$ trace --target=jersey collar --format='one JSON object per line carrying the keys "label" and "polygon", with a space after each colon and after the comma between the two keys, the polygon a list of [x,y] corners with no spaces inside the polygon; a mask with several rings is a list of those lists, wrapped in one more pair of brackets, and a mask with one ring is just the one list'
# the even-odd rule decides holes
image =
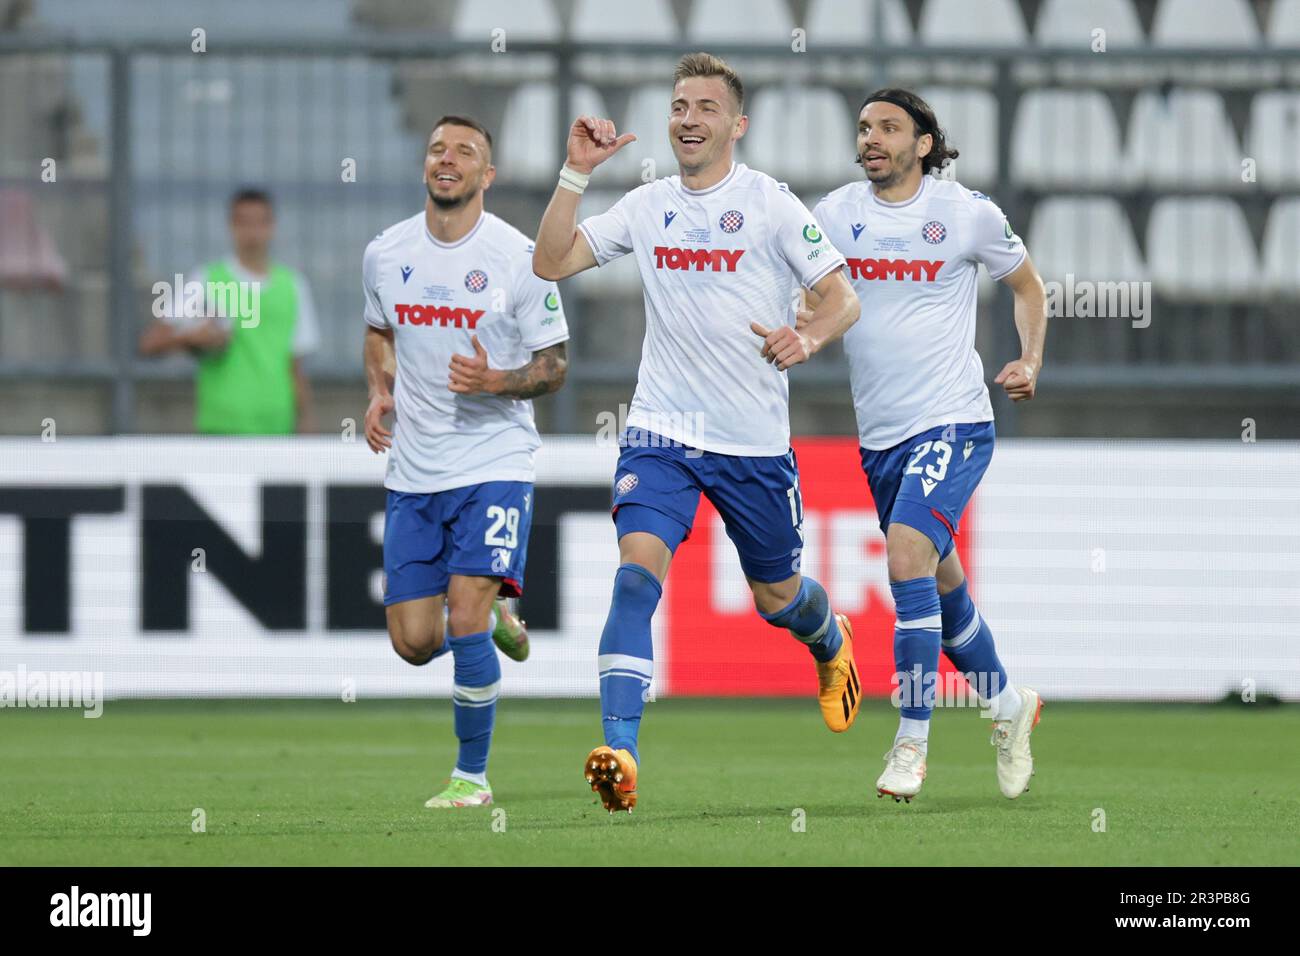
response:
{"label": "jersey collar", "polygon": [[723,188],[731,182],[735,177],[739,169],[740,164],[733,162],[727,174],[722,180],[710,187],[700,190],[695,190],[686,187],[682,184],[680,174],[678,178],[678,186],[681,191],[687,195],[692,196],[702,196],[711,194]]}
{"label": "jersey collar", "polygon": [[446,243],[439,240],[429,231],[426,220],[423,220],[423,212],[421,215],[423,228],[427,239],[440,249],[453,249],[458,248],[469,242],[481,228],[487,217],[487,213],[485,209],[475,224],[465,236],[453,243]]}
{"label": "jersey collar", "polygon": [[920,186],[915,194],[910,198],[897,202],[889,202],[880,200],[870,183],[868,183],[868,189],[872,199],[877,205],[888,208],[902,208],[910,205],[916,202],[925,194],[927,187],[927,181],[932,178],[928,175],[923,175]]}

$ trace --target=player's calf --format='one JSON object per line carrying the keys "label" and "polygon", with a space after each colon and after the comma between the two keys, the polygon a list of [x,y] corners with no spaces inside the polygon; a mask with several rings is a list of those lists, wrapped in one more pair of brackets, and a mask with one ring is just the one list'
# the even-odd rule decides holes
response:
{"label": "player's calf", "polygon": [[751,581],[760,615],[772,625],[788,629],[792,635],[808,647],[816,663],[819,682],[819,703],[824,721],[833,732],[843,732],[852,725],[860,708],[861,687],[853,655],[852,632],[847,616],[833,613],[825,589],[812,578],[799,578],[798,589],[792,601],[773,613],[764,613],[764,602],[772,597]]}

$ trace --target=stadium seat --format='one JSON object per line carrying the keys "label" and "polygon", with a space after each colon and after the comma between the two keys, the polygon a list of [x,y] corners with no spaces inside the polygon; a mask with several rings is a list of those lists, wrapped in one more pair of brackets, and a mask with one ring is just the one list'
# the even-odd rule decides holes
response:
{"label": "stadium seat", "polygon": [[993,94],[981,89],[948,87],[928,87],[918,91],[933,108],[952,145],[961,153],[955,162],[955,177],[964,184],[972,186],[991,186],[996,178],[998,105]]}
{"label": "stadium seat", "polygon": [[1130,121],[1126,159],[1128,166],[1127,179],[1165,186],[1184,185],[1207,185],[1227,189],[1240,186],[1242,154],[1234,131],[1227,118],[1222,98],[1212,91],[1175,89],[1166,97],[1154,90],[1143,91],[1136,99]]}
{"label": "stadium seat", "polygon": [[[134,70],[131,142],[135,175],[142,179],[183,177],[228,182],[232,179],[338,181],[342,158],[355,159],[359,177],[406,174],[424,136],[406,131],[398,105],[391,95],[393,66],[356,58],[342,59],[307,57],[284,61],[141,57]],[[297,90],[315,89],[320,95],[299,99]]]}
{"label": "stadium seat", "polygon": [[639,138],[623,150],[639,164],[644,159],[654,159],[656,178],[677,173],[677,165],[667,133],[672,91],[669,82],[657,82],[640,87],[633,91],[629,99],[627,115],[620,131],[634,132]]}
{"label": "stadium seat", "polygon": [[784,0],[693,0],[685,33],[687,40],[695,42],[727,42],[789,45],[794,23]]}
{"label": "stadium seat", "polygon": [[1277,90],[1257,92],[1252,103],[1248,155],[1257,161],[1256,171],[1259,182],[1271,186],[1289,185],[1300,182],[1300,93]]}
{"label": "stadium seat", "polygon": [[1159,199],[1153,208],[1147,231],[1147,257],[1156,291],[1168,298],[1202,300],[1252,297],[1259,292],[1260,269],[1255,245],[1240,207],[1230,199],[1217,197],[1188,199],[1170,198]]}
{"label": "stadium seat", "polygon": [[1091,49],[1094,29],[1104,29],[1107,48],[1141,46],[1145,40],[1140,22],[1130,0],[1048,0],[1039,13],[1035,34],[1037,43],[1044,46]]}
{"label": "stadium seat", "polygon": [[925,44],[944,46],[1015,46],[1024,44],[1028,37],[1020,6],[1015,0],[926,0],[921,16],[919,34]]}
{"label": "stadium seat", "polygon": [[779,179],[797,185],[839,183],[853,177],[854,127],[852,114],[844,99],[832,89],[801,86],[777,86],[763,89],[754,98],[748,110],[751,120],[744,142],[755,167]]}
{"label": "stadium seat", "polygon": [[1154,46],[1232,48],[1256,46],[1260,41],[1256,20],[1247,0],[1162,0],[1157,7],[1152,30],[1152,41]]}
{"label": "stadium seat", "polygon": [[1106,96],[1097,90],[1031,90],[1021,98],[1013,129],[1011,166],[1013,178],[1035,185],[1062,184],[1111,184],[1123,178],[1125,168],[1117,121]]}
{"label": "stadium seat", "polygon": [[1300,46],[1300,0],[1274,0],[1271,16],[1268,23],[1268,43],[1277,46]]}
{"label": "stadium seat", "polygon": [[1035,264],[1045,281],[1064,281],[1068,274],[1080,280],[1103,281],[1141,281],[1148,278],[1147,269],[1127,217],[1119,202],[1113,198],[1071,198],[1044,199],[1036,208],[1027,238],[1027,244]]}
{"label": "stadium seat", "polygon": [[1266,227],[1263,244],[1264,276],[1265,287],[1270,291],[1294,297],[1300,295],[1300,197],[1290,197],[1278,200],[1273,204]]}
{"label": "stadium seat", "polygon": [[620,5],[616,16],[611,16],[607,0],[577,0],[569,34],[574,40],[590,42],[607,40],[616,41],[671,42],[678,39],[679,32],[668,0],[638,0],[634,3]]}
{"label": "stadium seat", "polygon": [[519,3],[514,0],[461,0],[452,25],[452,35],[458,40],[481,40],[486,44],[491,40],[493,30],[500,28],[506,31],[507,45],[510,38],[522,40],[556,40],[560,38],[560,22],[550,0],[533,0],[527,3]]}
{"label": "stadium seat", "polygon": [[847,4],[842,0],[811,0],[806,18],[810,51],[822,44],[851,44],[866,45],[873,42],[877,4],[883,8],[884,26],[884,39],[891,44],[907,45],[913,42],[913,30],[901,0],[861,0]]}
{"label": "stadium seat", "polygon": [[[518,88],[512,93],[506,106],[498,148],[500,174],[506,182],[537,185],[553,183],[563,162],[559,138],[573,118],[561,119],[558,114],[558,89],[552,85],[526,85]],[[584,84],[577,84],[573,89],[572,112],[576,115],[589,114],[599,116],[608,115],[600,96],[595,89]]]}

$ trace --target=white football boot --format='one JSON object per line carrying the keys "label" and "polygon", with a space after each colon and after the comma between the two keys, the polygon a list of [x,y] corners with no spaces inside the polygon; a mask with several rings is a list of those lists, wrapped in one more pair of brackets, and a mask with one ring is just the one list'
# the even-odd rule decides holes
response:
{"label": "white football boot", "polygon": [[1027,688],[1017,688],[1022,704],[1014,719],[1006,720],[994,720],[991,744],[997,749],[997,777],[1002,794],[1011,800],[1027,791],[1034,769],[1030,746],[1030,734],[1039,721],[1043,702],[1035,691]]}
{"label": "white football boot", "polygon": [[919,792],[926,775],[926,742],[917,738],[904,736],[898,739],[894,745],[884,756],[886,767],[876,784],[879,798],[889,794],[897,802],[901,799],[909,802]]}

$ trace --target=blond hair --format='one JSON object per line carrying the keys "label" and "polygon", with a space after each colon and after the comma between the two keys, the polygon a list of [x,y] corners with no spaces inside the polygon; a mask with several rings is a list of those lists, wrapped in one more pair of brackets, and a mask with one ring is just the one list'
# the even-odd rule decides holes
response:
{"label": "blond hair", "polygon": [[673,76],[674,86],[683,79],[691,77],[721,77],[737,101],[737,113],[743,113],[744,101],[744,87],[738,75],[722,58],[704,52],[686,54],[679,60]]}

